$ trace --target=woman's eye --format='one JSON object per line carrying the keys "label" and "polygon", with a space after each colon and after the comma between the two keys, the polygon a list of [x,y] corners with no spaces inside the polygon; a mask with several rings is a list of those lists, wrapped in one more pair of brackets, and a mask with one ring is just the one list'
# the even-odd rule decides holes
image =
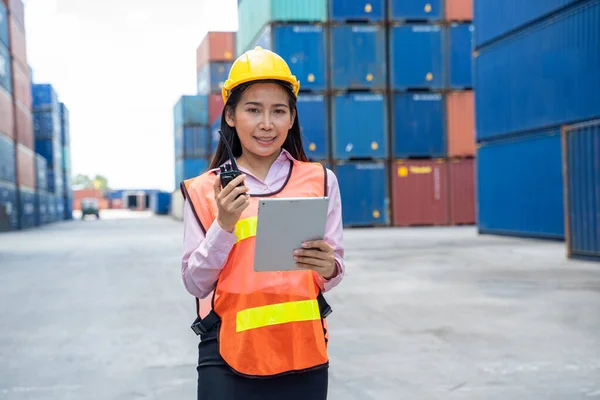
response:
{"label": "woman's eye", "polygon": [[283,114],[286,112],[284,109],[279,109],[275,110],[276,113]]}
{"label": "woman's eye", "polygon": [[260,111],[256,108],[251,108],[247,110],[252,113],[256,113]]}

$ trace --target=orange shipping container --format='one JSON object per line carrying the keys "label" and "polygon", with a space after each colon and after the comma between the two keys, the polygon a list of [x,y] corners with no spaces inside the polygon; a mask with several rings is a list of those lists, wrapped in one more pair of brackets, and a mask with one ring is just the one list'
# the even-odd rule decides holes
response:
{"label": "orange shipping container", "polygon": [[235,56],[235,32],[208,32],[197,49],[197,69],[196,73],[198,74],[205,65],[210,62],[214,62],[233,61]]}
{"label": "orange shipping container", "polygon": [[0,130],[4,135],[14,139],[14,127],[13,106],[12,99],[9,93],[0,87]]}
{"label": "orange shipping container", "polygon": [[14,16],[10,15],[9,19],[10,39],[10,47],[11,53],[15,59],[17,59],[23,66],[27,66],[26,42],[24,28],[19,24]]}
{"label": "orange shipping container", "polygon": [[469,21],[473,20],[473,0],[445,0],[445,20],[450,21]]}
{"label": "orange shipping container", "polygon": [[15,17],[20,27],[24,30],[25,26],[24,5],[22,0],[3,0],[6,5],[7,3],[9,14]]}
{"label": "orange shipping container", "polygon": [[224,105],[222,97],[220,93],[217,93],[208,95],[209,120],[211,123],[215,121],[217,117],[221,116],[223,109]]}
{"label": "orange shipping container", "polygon": [[476,219],[475,182],[474,159],[454,159],[450,161],[448,166],[449,176],[450,198],[450,223],[454,225],[465,224],[474,224]]}
{"label": "orange shipping container", "polygon": [[16,121],[15,119],[16,131],[16,141],[22,144],[31,149],[34,149],[34,130],[33,126],[32,113],[19,103],[14,103],[15,107]]}
{"label": "orange shipping container", "polygon": [[29,188],[34,189],[36,188],[36,180],[35,157],[35,152],[32,150],[20,144],[19,143],[16,157],[17,169],[17,173],[18,185]]}
{"label": "orange shipping container", "polygon": [[448,154],[450,157],[463,156],[475,156],[475,129],[474,100],[473,91],[457,91],[448,94],[446,103],[447,105],[448,139]]}
{"label": "orange shipping container", "polygon": [[27,110],[32,110],[31,78],[30,72],[28,68],[22,66],[20,62],[15,62],[13,59],[12,68],[15,83],[14,88],[14,99],[24,105]]}

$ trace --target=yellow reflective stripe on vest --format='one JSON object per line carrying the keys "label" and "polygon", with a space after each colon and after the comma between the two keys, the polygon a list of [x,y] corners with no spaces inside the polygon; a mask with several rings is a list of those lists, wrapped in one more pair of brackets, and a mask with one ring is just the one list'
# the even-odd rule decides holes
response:
{"label": "yellow reflective stripe on vest", "polygon": [[256,236],[257,224],[257,217],[253,216],[239,220],[236,225],[234,233],[237,237],[237,242],[239,242],[250,237]]}
{"label": "yellow reflective stripe on vest", "polygon": [[318,302],[317,300],[304,300],[270,305],[247,309],[237,313],[236,322],[236,332],[240,332],[272,325],[294,322],[313,320],[317,320],[321,318]]}

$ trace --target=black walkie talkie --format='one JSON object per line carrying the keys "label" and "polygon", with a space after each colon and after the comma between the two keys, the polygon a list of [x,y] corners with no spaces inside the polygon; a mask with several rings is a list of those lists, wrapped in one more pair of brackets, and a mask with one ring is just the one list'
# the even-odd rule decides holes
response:
{"label": "black walkie talkie", "polygon": [[[223,133],[219,129],[219,134],[220,134],[227,149],[231,164],[227,163],[223,166],[220,167],[220,179],[222,188],[224,188],[234,179],[242,173],[238,169],[233,153],[229,144]],[[242,183],[238,186],[244,185]]]}

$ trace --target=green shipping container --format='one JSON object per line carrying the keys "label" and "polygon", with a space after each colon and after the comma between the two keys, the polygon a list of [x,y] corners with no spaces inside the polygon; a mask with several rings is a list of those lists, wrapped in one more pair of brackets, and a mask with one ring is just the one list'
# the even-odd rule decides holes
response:
{"label": "green shipping container", "polygon": [[236,50],[238,56],[249,49],[249,47],[254,41],[256,37],[269,22],[326,22],[327,18],[327,0],[253,0],[249,1],[243,1],[239,4],[238,15],[238,31],[236,37]]}

